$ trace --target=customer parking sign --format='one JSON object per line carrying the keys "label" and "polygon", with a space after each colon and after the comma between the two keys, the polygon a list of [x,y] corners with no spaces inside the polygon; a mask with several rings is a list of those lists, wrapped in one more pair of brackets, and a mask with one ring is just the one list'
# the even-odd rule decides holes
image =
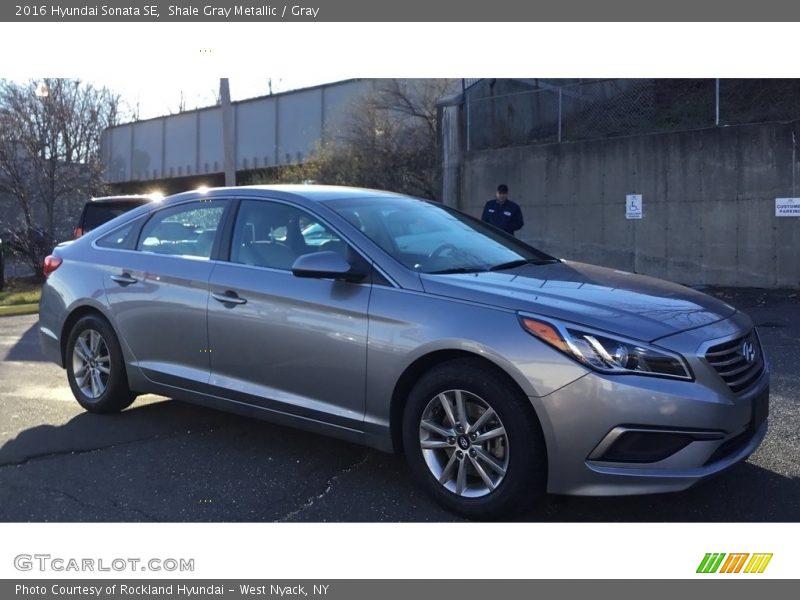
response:
{"label": "customer parking sign", "polygon": [[800,217],[800,198],[775,198],[775,217]]}

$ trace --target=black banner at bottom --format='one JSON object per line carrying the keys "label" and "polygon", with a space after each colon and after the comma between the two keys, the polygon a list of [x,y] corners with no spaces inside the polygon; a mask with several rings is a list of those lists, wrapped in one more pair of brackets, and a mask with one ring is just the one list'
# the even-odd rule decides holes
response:
{"label": "black banner at bottom", "polygon": [[[214,600],[317,598],[321,600],[417,600],[431,598],[446,600],[495,600],[540,599],[567,596],[590,598],[606,597],[657,600],[673,600],[693,594],[712,594],[727,600],[752,599],[756,593],[760,600],[789,597],[791,592],[796,592],[797,581],[789,580],[717,577],[711,576],[689,580],[530,580],[455,579],[425,580],[420,579],[392,580],[313,579],[305,580],[132,580],[43,580],[4,580],[0,582],[0,598],[20,600]],[[451,569],[455,572],[465,567],[472,575],[481,562],[480,556],[452,557]],[[471,558],[476,559],[476,564],[468,567]]]}

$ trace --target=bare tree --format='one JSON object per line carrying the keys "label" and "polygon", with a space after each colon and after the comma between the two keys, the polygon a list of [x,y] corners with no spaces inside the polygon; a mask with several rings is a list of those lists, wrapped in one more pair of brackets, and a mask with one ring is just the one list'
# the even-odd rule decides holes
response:
{"label": "bare tree", "polygon": [[273,95],[274,92],[273,87],[274,85],[276,91],[282,81],[281,77],[277,79],[269,78],[267,80],[268,91],[268,95]]}
{"label": "bare tree", "polygon": [[180,114],[186,112],[187,108],[187,104],[185,94],[183,90],[181,90],[179,95],[179,99],[178,104],[176,110],[169,109],[169,115]]}
{"label": "bare tree", "polygon": [[69,201],[82,201],[102,189],[99,145],[101,132],[107,127],[116,124],[119,118],[119,97],[105,88],[98,88],[75,79],[50,79],[21,84],[4,80],[0,81],[0,193],[11,197],[19,210],[18,216],[22,223],[22,230],[15,233],[16,247],[28,245],[25,257],[37,273],[41,275],[42,248],[49,248],[56,239],[56,214]]}
{"label": "bare tree", "polygon": [[[304,164],[281,169],[277,177],[281,181],[313,181],[326,184],[349,185],[391,190],[434,199],[438,197],[440,170],[437,130],[437,101],[455,90],[456,80],[438,79],[388,79],[377,82],[374,92],[353,103],[346,118],[334,129],[326,132],[326,138]],[[274,172],[265,176],[261,180],[275,179]]]}

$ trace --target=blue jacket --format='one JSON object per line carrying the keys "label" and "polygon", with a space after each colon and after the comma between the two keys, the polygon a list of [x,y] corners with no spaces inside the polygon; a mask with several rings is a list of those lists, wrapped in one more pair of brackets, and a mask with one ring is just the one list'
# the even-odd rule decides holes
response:
{"label": "blue jacket", "polygon": [[484,208],[482,216],[482,220],[512,235],[523,226],[524,222],[520,206],[510,200],[506,200],[503,204],[498,203],[496,199],[492,199],[487,202]]}

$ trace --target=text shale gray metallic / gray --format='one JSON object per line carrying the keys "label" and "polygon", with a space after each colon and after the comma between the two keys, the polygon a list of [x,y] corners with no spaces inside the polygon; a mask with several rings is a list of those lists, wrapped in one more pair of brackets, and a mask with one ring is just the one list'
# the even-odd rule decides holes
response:
{"label": "text shale gray metallic / gray", "polygon": [[236,17],[278,17],[283,18],[288,15],[299,17],[311,17],[316,18],[321,8],[296,5],[247,5],[219,6],[205,5],[201,7],[192,5],[179,6],[175,5],[168,5],[168,17],[197,17],[201,15],[211,17],[221,17],[225,18]]}

